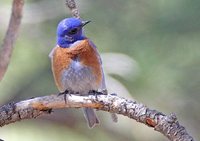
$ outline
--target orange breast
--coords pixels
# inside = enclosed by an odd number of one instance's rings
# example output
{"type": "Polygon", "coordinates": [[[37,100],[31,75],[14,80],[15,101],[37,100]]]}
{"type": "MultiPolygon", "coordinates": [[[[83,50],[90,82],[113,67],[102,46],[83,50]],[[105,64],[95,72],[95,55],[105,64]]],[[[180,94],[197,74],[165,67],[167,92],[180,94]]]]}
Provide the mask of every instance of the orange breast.
{"type": "Polygon", "coordinates": [[[92,71],[95,76],[97,85],[101,85],[100,84],[102,80],[102,73],[100,59],[99,61],[98,55],[95,48],[91,46],[88,39],[85,39],[73,47],[67,48],[56,47],[53,53],[52,64],[52,68],[54,76],[55,81],[57,86],[60,91],[64,91],[65,90],[63,85],[62,84],[61,79],[63,70],[67,69],[69,66],[72,60],[76,57],[78,57],[81,63],[81,64],[86,66],[91,67],[92,71]]]}
{"type": "Polygon", "coordinates": [[[55,81],[57,86],[60,91],[64,91],[64,89],[61,82],[61,75],[64,69],[66,69],[70,64],[71,60],[71,56],[67,54],[67,50],[69,49],[65,48],[62,48],[57,46],[54,50],[53,54],[52,63],[52,69],[55,81]]]}

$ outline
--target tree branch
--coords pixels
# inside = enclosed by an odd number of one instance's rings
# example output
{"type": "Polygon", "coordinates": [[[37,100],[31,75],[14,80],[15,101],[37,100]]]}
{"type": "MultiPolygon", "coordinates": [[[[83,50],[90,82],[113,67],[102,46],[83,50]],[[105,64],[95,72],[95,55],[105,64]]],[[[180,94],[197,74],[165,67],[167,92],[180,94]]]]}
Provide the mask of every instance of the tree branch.
{"type": "Polygon", "coordinates": [[[41,115],[51,113],[52,109],[69,108],[74,107],[72,108],[77,108],[88,107],[109,112],[114,113],[120,114],[128,117],[146,125],[161,133],[166,136],[169,140],[174,141],[194,141],[192,137],[189,135],[184,127],[180,125],[175,115],[175,114],[166,115],[160,112],[151,109],[145,106],[144,104],[136,102],[135,100],[130,100],[114,95],[99,95],[79,96],[72,94],[67,96],[66,101],[64,95],[59,96],[57,95],[53,95],[34,98],[22,101],[15,103],[10,103],[0,107],[0,126],[1,126],[25,119],[35,118],[41,115]]]}
{"type": "MultiPolygon", "coordinates": [[[[67,101],[65,101],[64,95],[60,96],[54,95],[39,97],[22,101],[15,103],[11,103],[4,105],[0,107],[0,127],[18,121],[25,119],[35,118],[41,115],[46,114],[51,114],[52,109],[69,108],[73,107],[77,108],[88,107],[109,112],[123,115],[135,120],[155,129],[157,131],[168,137],[169,140],[174,141],[195,141],[187,132],[184,127],[180,125],[177,119],[175,114],[166,115],[160,112],[151,109],[142,104],[137,102],[134,100],[130,100],[114,95],[102,95],[94,96],[96,95],[82,96],[78,96],[73,94],[67,97],[67,101]]],[[[0,54],[0,82],[3,77],[7,69],[13,49],[13,45],[16,39],[22,16],[22,12],[24,1],[22,0],[13,0],[12,12],[8,28],[3,42],[2,47],[0,54]]],[[[80,19],[80,15],[74,0],[66,0],[66,6],[70,9],[73,16],[80,19]]]]}
{"type": "Polygon", "coordinates": [[[72,16],[77,17],[75,18],[80,18],[80,14],[78,9],[74,0],[66,0],[66,6],[70,9],[72,16]]]}
{"type": "Polygon", "coordinates": [[[1,81],[6,71],[9,64],[13,48],[14,43],[17,37],[19,27],[20,27],[22,15],[22,11],[24,3],[24,1],[22,0],[13,0],[12,9],[12,11],[10,19],[8,28],[5,36],[3,42],[2,47],[0,53],[0,81],[1,81]]]}

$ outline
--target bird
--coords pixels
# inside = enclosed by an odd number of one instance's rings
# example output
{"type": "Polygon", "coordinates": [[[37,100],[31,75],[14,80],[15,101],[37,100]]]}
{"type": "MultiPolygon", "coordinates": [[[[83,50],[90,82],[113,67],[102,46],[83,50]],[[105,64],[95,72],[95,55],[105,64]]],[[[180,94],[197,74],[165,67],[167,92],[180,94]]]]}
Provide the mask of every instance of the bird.
{"type": "MultiPolygon", "coordinates": [[[[55,82],[57,87],[61,94],[71,93],[75,93],[83,95],[87,95],[91,92],[102,92],[103,94],[107,94],[107,90],[105,80],[104,72],[102,66],[102,61],[99,53],[96,46],[90,39],[85,36],[83,27],[91,21],[86,21],[73,17],[69,17],[71,18],[66,18],[62,20],[58,23],[56,35],[57,40],[56,45],[52,50],[49,55],[51,59],[51,66],[55,82]]],[[[88,124],[89,128],[92,128],[100,123],[95,112],[92,108],[83,108],[83,112],[88,124]]],[[[113,121],[117,122],[117,117],[115,114],[111,114],[113,121]]]]}

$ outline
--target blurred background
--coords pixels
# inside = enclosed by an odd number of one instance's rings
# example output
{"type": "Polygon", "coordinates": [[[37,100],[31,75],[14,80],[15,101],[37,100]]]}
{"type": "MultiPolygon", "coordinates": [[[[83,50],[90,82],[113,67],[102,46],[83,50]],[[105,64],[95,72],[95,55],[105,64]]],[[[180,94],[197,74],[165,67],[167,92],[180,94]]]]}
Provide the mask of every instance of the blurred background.
{"type": "MultiPolygon", "coordinates": [[[[124,1],[120,0],[95,0],[77,0],[77,4],[83,19],[93,21],[85,27],[86,35],[96,44],[102,56],[106,77],[107,86],[110,92],[115,92],[119,95],[129,98],[133,97],[137,100],[152,108],[161,111],[166,114],[176,113],[181,124],[185,126],[187,130],[196,140],[200,139],[200,114],[199,110],[200,104],[200,12],[200,0],[177,0],[173,1],[167,0],[128,0],[124,1]]],[[[17,40],[8,70],[4,78],[0,84],[0,104],[2,105],[8,102],[22,100],[38,96],[47,95],[58,92],[53,79],[48,54],[55,45],[56,34],[55,33],[58,22],[64,18],[71,16],[69,11],[65,6],[65,0],[25,0],[24,15],[19,36],[17,40]]],[[[0,129],[0,138],[9,141],[54,141],[52,140],[61,141],[67,140],[80,141],[120,141],[124,140],[139,141],[168,141],[164,136],[150,128],[126,117],[120,115],[118,124],[112,122],[108,113],[100,111],[97,112],[101,121],[101,125],[91,130],[87,126],[81,110],[79,109],[64,109],[60,110],[55,110],[51,115],[43,116],[37,119],[28,120],[8,125],[0,129]]],[[[11,10],[11,0],[1,0],[0,5],[0,38],[1,44],[7,27],[11,10]]]]}

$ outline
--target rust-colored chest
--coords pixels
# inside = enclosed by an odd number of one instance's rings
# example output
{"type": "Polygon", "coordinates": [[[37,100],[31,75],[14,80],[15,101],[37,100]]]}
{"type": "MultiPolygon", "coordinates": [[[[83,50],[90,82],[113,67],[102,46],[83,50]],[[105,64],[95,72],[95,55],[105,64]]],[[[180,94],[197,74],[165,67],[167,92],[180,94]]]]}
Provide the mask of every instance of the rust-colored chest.
{"type": "Polygon", "coordinates": [[[66,48],[56,47],[54,50],[52,58],[52,69],[54,76],[55,81],[57,86],[60,91],[64,91],[64,87],[62,83],[62,74],[64,70],[68,69],[68,68],[73,60],[77,57],[79,62],[80,60],[80,64],[91,68],[93,74],[95,75],[97,85],[98,84],[100,84],[102,80],[102,70],[101,65],[98,54],[95,48],[91,46],[88,39],[85,39],[74,46],[69,48],[66,48]]]}

